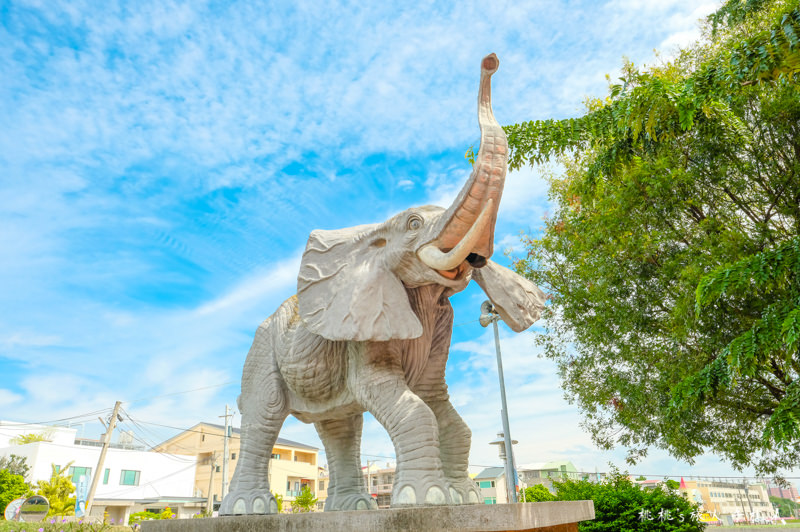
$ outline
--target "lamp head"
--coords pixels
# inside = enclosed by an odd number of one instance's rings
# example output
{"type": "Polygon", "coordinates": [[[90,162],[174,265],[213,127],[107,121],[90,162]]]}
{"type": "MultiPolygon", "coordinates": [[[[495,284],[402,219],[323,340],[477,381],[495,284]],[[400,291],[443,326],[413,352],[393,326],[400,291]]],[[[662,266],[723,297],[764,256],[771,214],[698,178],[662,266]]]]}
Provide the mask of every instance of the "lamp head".
{"type": "Polygon", "coordinates": [[[486,327],[496,319],[497,315],[492,304],[488,299],[482,303],[481,308],[481,315],[479,319],[480,324],[482,327],[486,327]]]}

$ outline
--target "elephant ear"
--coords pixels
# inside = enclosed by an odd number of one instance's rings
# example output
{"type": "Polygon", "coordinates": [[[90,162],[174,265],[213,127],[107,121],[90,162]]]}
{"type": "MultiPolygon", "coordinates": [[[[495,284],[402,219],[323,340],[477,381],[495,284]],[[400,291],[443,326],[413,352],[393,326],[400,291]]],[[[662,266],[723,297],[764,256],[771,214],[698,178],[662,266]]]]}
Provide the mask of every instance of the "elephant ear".
{"type": "Polygon", "coordinates": [[[472,276],[481,287],[488,297],[504,322],[516,332],[522,332],[532,325],[539,317],[545,305],[546,296],[543,291],[527,279],[508,269],[489,260],[483,268],[473,270],[472,276]]]}
{"type": "Polygon", "coordinates": [[[381,236],[381,224],[373,224],[338,230],[317,230],[312,232],[302,258],[298,279],[298,304],[300,317],[312,332],[330,340],[380,341],[416,338],[422,335],[422,325],[411,307],[404,285],[388,266],[390,262],[389,247],[381,236]]]}

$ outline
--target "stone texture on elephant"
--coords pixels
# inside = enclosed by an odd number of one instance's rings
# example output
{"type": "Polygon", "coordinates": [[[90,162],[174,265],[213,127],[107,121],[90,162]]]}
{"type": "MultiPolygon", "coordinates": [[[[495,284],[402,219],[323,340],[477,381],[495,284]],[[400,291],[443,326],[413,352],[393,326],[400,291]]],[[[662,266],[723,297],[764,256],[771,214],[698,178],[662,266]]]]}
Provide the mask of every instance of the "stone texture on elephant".
{"type": "Polygon", "coordinates": [[[274,513],[277,507],[268,482],[269,458],[279,431],[288,414],[315,425],[326,451],[331,476],[325,510],[373,509],[377,506],[367,492],[361,474],[360,446],[363,412],[369,411],[389,433],[396,451],[397,465],[391,503],[395,506],[479,503],[479,492],[467,472],[471,433],[449,400],[445,371],[453,325],[453,312],[448,298],[464,289],[474,277],[505,320],[516,332],[526,329],[537,319],[544,305],[544,294],[526,279],[491,261],[496,216],[506,173],[507,146],[505,135],[491,112],[490,79],[499,64],[493,53],[482,60],[478,105],[481,142],[472,174],[451,207],[412,207],[382,223],[311,233],[300,266],[297,295],[288,299],[258,329],[244,367],[239,407],[242,417],[242,448],[229,492],[221,505],[220,514],[274,513]]]}

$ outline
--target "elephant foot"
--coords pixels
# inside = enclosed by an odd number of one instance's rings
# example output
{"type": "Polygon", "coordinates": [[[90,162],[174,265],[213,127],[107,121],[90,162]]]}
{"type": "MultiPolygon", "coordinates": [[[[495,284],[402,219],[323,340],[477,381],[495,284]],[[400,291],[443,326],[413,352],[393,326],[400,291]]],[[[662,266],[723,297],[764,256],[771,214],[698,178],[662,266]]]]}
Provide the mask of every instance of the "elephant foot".
{"type": "Polygon", "coordinates": [[[337,494],[327,499],[324,510],[329,511],[369,510],[378,510],[377,502],[369,495],[365,493],[354,493],[345,495],[337,494]]]}
{"type": "Polygon", "coordinates": [[[459,480],[448,479],[451,496],[455,504],[478,504],[481,500],[480,492],[475,483],[475,482],[468,478],[458,479],[459,480]]]}
{"type": "Polygon", "coordinates": [[[274,496],[267,488],[263,489],[234,490],[227,494],[220,507],[219,516],[229,515],[274,514],[278,513],[278,507],[277,502],[274,496]]]}
{"type": "Polygon", "coordinates": [[[459,495],[447,482],[441,481],[424,481],[416,483],[402,482],[396,483],[393,490],[391,507],[428,506],[450,505],[462,503],[457,499],[459,495]]]}

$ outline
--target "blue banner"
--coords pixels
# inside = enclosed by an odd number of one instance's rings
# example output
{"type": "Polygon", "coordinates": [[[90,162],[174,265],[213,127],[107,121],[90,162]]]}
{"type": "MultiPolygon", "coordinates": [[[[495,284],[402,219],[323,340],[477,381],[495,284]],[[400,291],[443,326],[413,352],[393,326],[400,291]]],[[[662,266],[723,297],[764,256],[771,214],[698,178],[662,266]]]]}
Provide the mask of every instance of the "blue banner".
{"type": "Polygon", "coordinates": [[[76,496],[75,517],[84,517],[85,513],[86,500],[88,496],[89,484],[90,479],[88,475],[81,475],[76,486],[76,496]]]}

